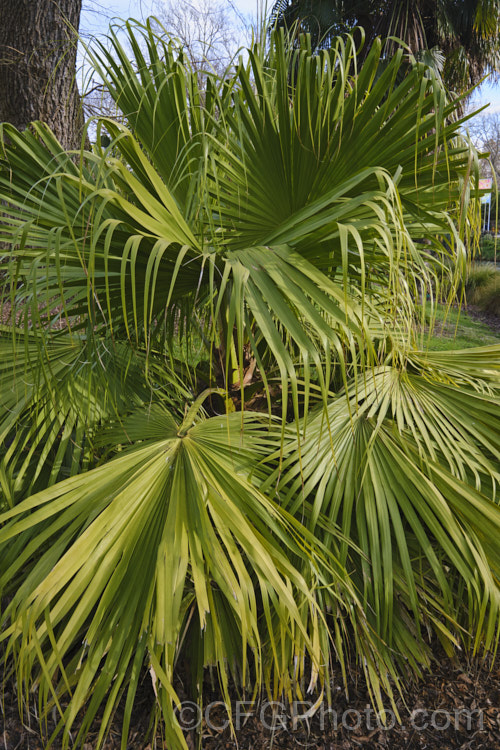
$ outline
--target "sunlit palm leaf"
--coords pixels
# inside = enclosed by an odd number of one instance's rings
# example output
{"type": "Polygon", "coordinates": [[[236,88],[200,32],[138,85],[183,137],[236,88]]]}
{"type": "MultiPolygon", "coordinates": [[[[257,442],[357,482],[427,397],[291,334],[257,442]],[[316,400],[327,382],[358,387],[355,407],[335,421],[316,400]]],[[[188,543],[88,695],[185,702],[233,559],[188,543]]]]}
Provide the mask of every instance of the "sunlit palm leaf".
{"type": "MultiPolygon", "coordinates": [[[[500,521],[500,507],[491,499],[496,498],[499,476],[500,423],[498,419],[498,379],[499,347],[490,347],[468,377],[466,363],[457,368],[455,381],[438,367],[439,356],[428,355],[414,355],[420,362],[419,369],[386,367],[367,374],[364,387],[351,388],[348,401],[343,394],[308,422],[306,436],[287,457],[278,475],[272,475],[265,485],[270,489],[279,477],[279,499],[292,514],[304,513],[309,528],[328,545],[328,522],[338,525],[344,537],[356,543],[362,553],[353,564],[354,578],[361,590],[375,630],[401,654],[413,640],[412,652],[425,658],[425,640],[419,628],[430,621],[448,647],[465,627],[476,643],[494,647],[498,632],[500,609],[498,536],[500,521]],[[469,604],[465,616],[462,599],[466,590],[469,604]],[[475,377],[476,389],[470,386],[475,377]]],[[[344,544],[339,556],[345,566],[355,553],[344,544]]],[[[455,352],[455,359],[467,353],[455,352]]]]}
{"type": "Polygon", "coordinates": [[[218,666],[227,701],[227,664],[244,684],[261,679],[261,664],[269,659],[276,664],[268,676],[269,689],[293,691],[297,660],[309,655],[315,674],[323,673],[321,647],[304,628],[302,606],[307,607],[314,622],[322,616],[315,608],[314,594],[290,559],[298,559],[317,575],[318,584],[331,586],[339,607],[347,612],[359,606],[346,573],[337,564],[322,560],[309,548],[313,538],[247,481],[248,472],[261,455],[279,443],[259,417],[246,417],[243,437],[240,414],[193,423],[192,415],[179,427],[164,409],[156,407],[149,414],[142,412],[108,433],[108,438],[138,440],[136,448],[103,467],[42,491],[3,516],[0,590],[13,596],[2,617],[11,621],[2,635],[17,656],[18,676],[28,684],[36,674],[42,697],[60,702],[64,694],[72,698],[63,713],[67,733],[83,703],[91,699],[79,735],[84,735],[101,701],[106,701],[106,718],[127,683],[131,702],[137,686],[138,666],[149,661],[171,742],[182,744],[182,734],[173,716],[173,671],[184,629],[189,626],[204,646],[201,655],[203,665],[209,655],[218,666]],[[284,640],[291,644],[288,654],[275,646],[275,639],[284,640]],[[44,671],[33,671],[34,662],[41,662],[44,671]],[[262,605],[267,613],[263,619],[259,611],[262,605]],[[19,574],[24,580],[15,591],[19,574]],[[221,634],[229,625],[234,632],[221,634]]]}

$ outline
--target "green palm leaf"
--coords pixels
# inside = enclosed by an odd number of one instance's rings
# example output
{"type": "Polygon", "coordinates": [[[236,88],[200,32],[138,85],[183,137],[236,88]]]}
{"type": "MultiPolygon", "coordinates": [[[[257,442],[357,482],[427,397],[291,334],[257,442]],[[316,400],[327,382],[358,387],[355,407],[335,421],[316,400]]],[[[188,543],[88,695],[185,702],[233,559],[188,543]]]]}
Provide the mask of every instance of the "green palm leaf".
{"type": "Polygon", "coordinates": [[[138,440],[135,448],[102,467],[68,480],[33,496],[3,516],[0,590],[13,596],[3,615],[8,649],[16,654],[19,679],[29,685],[35,677],[43,700],[55,701],[65,725],[65,744],[80,708],[89,701],[78,738],[84,735],[101,702],[106,701],[101,740],[114,704],[125,688],[132,703],[142,662],[149,663],[171,743],[183,747],[182,733],[174,718],[173,670],[185,629],[190,628],[202,645],[199,669],[206,663],[217,664],[224,693],[229,701],[226,667],[245,685],[251,672],[258,686],[263,662],[274,664],[267,677],[269,691],[293,690],[296,660],[308,654],[316,674],[323,674],[323,654],[304,624],[303,605],[314,622],[321,618],[313,593],[291,559],[301,559],[318,583],[330,587],[341,610],[358,609],[356,594],[344,570],[311,548],[312,539],[302,527],[249,483],[247,474],[260,455],[280,443],[258,416],[246,417],[244,436],[240,414],[193,423],[192,411],[179,427],[167,411],[158,406],[136,414],[108,431],[107,439],[138,440]],[[276,647],[277,640],[291,644],[287,649],[276,647]],[[267,614],[262,619],[259,602],[267,614]],[[70,702],[62,708],[64,694],[70,702]]]}
{"type": "MultiPolygon", "coordinates": [[[[425,639],[421,627],[431,623],[449,650],[464,627],[476,646],[494,647],[498,635],[500,595],[498,587],[499,557],[497,544],[500,510],[496,501],[499,463],[498,378],[499,347],[482,352],[482,370],[473,369],[476,388],[471,387],[472,376],[465,378],[466,365],[457,368],[455,380],[437,368],[438,355],[432,368],[433,355],[414,355],[419,369],[385,367],[368,374],[364,386],[352,387],[309,420],[304,440],[292,442],[282,467],[263,483],[264,490],[278,483],[280,501],[289,512],[305,514],[308,527],[328,546],[330,539],[330,523],[359,548],[359,553],[344,543],[338,549],[336,536],[330,541],[346,568],[351,559],[355,582],[362,592],[371,623],[387,644],[402,654],[413,640],[411,652],[425,662],[425,639]],[[463,595],[468,597],[467,617],[463,619],[463,595]]],[[[463,351],[452,354],[458,360],[463,351]]]]}
{"type": "MultiPolygon", "coordinates": [[[[198,109],[193,76],[169,45],[159,57],[159,40],[149,26],[127,29],[136,58],[133,68],[115,34],[109,52],[102,48],[92,56],[132,129],[104,119],[98,125],[113,137],[110,148],[85,154],[78,168],[40,126],[35,137],[4,128],[12,146],[6,150],[0,193],[12,209],[9,232],[17,235],[15,278],[39,290],[18,300],[39,320],[41,305],[46,315],[59,297],[69,321],[89,311],[96,324],[147,342],[164,318],[171,336],[177,309],[191,322],[187,309],[212,299],[210,310],[232,309],[245,342],[253,336],[254,318],[270,352],[276,355],[284,387],[295,379],[273,320],[281,320],[303,359],[316,363],[332,354],[346,365],[355,347],[362,352],[370,338],[359,314],[391,327],[397,309],[400,329],[409,337],[413,314],[412,295],[431,285],[450,255],[462,263],[466,212],[461,182],[470,172],[471,149],[458,137],[459,123],[446,120],[454,111],[424,66],[416,66],[401,85],[396,83],[400,54],[378,78],[380,47],[375,46],[355,80],[356,58],[351,41],[317,57],[306,48],[287,53],[282,36],[274,36],[268,59],[256,48],[228,82],[211,77],[207,105],[198,109]],[[292,261],[326,296],[315,317],[307,294],[299,294],[282,259],[287,252],[295,253],[292,261]],[[448,210],[455,206],[461,229],[455,229],[448,210]],[[298,331],[313,325],[307,346],[298,331]],[[264,299],[250,286],[265,287],[264,299]],[[442,239],[451,233],[451,251],[442,239]],[[141,52],[140,39],[145,41],[147,54],[141,52]],[[34,172],[44,177],[33,183],[34,172]]],[[[208,339],[218,340],[219,318],[204,310],[213,327],[208,339]]]]}
{"type": "Polygon", "coordinates": [[[147,406],[153,397],[162,399],[177,408],[191,395],[189,389],[155,352],[150,355],[148,378],[146,353],[133,349],[122,341],[68,333],[62,330],[50,335],[30,330],[26,336],[19,330],[13,339],[5,337],[7,330],[4,326],[0,344],[1,361],[0,370],[0,459],[3,501],[11,506],[21,498],[66,476],[75,474],[90,467],[103,456],[95,444],[96,431],[111,419],[126,415],[133,406],[147,406]]]}

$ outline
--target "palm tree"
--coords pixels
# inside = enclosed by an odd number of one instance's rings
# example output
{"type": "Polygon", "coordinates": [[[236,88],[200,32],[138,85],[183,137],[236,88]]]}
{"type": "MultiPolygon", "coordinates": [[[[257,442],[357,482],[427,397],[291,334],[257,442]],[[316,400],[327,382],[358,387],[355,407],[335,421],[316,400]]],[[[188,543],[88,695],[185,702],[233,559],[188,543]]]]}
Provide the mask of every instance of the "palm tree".
{"type": "Polygon", "coordinates": [[[125,700],[123,747],[142,670],[148,668],[170,747],[186,747],[176,716],[176,667],[188,652],[193,695],[201,702],[203,668],[214,665],[227,703],[232,685],[254,698],[262,687],[273,697],[300,698],[309,690],[330,699],[331,668],[355,653],[379,709],[406,668],[419,673],[429,662],[431,631],[450,652],[457,644],[494,650],[499,622],[498,486],[500,347],[486,347],[472,352],[432,353],[416,332],[416,301],[430,299],[421,312],[425,318],[443,281],[456,287],[467,262],[466,243],[478,216],[477,159],[434,73],[418,62],[400,84],[401,50],[381,70],[381,43],[375,40],[361,67],[350,37],[315,55],[306,39],[291,51],[282,33],[272,34],[269,50],[256,43],[224,78],[207,72],[205,90],[176,45],[161,39],[150,22],[110,31],[109,45],[98,45],[91,54],[96,69],[124,117],[97,119],[93,150],[65,153],[46,126],[35,122],[27,133],[4,124],[0,165],[0,199],[7,204],[0,240],[11,244],[4,314],[11,313],[11,325],[2,327],[0,378],[1,415],[0,618],[7,666],[15,671],[20,689],[37,688],[43,715],[55,708],[65,743],[81,744],[99,709],[102,742],[118,700],[125,700]]]}
{"type": "MultiPolygon", "coordinates": [[[[351,33],[358,27],[364,28],[367,50],[378,35],[387,40],[391,36],[403,41],[413,55],[422,57],[439,69],[448,89],[455,92],[463,92],[478,84],[487,73],[498,70],[500,58],[499,35],[500,3],[496,0],[406,0],[356,0],[352,3],[341,0],[276,0],[271,13],[271,24],[291,29],[296,25],[298,31],[311,33],[314,47],[328,47],[338,34],[351,33]]],[[[386,44],[386,54],[393,54],[397,42],[389,40],[386,44]]]]}

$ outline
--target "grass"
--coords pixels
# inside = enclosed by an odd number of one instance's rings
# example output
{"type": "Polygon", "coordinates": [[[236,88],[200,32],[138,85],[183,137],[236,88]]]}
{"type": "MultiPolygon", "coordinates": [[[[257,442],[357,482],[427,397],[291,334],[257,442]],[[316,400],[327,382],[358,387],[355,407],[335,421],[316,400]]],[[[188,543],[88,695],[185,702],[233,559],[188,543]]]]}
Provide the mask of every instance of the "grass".
{"type": "MultiPolygon", "coordinates": [[[[435,314],[435,324],[431,336],[424,335],[424,346],[435,351],[457,350],[500,343],[500,330],[496,331],[484,323],[471,317],[465,309],[448,308],[444,305],[438,305],[435,314]]],[[[427,326],[424,333],[429,334],[427,326]]]]}

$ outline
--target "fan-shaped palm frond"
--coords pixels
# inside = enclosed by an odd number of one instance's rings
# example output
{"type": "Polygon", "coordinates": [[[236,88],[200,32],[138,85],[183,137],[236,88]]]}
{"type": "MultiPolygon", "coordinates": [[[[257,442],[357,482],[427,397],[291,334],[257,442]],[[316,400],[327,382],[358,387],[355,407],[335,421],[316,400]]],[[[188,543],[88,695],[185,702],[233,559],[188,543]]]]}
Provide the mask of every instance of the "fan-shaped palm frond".
{"type": "Polygon", "coordinates": [[[276,0],[270,12],[270,28],[282,27],[288,30],[297,44],[299,34],[310,33],[314,48],[326,48],[335,43],[338,34],[356,33],[361,28],[366,52],[378,36],[386,40],[385,55],[390,58],[397,48],[403,46],[420,60],[424,54],[429,60],[429,52],[440,50],[444,56],[443,77],[448,88],[455,92],[463,92],[478,84],[486,73],[498,70],[499,52],[498,38],[500,7],[498,0],[407,0],[355,0],[347,3],[342,0],[276,0]]]}
{"type": "Polygon", "coordinates": [[[177,425],[170,414],[159,406],[136,413],[106,430],[105,444],[135,442],[135,447],[104,466],[45,489],[3,515],[0,591],[12,598],[3,614],[3,640],[8,639],[8,649],[14,651],[20,683],[28,679],[34,659],[42,664],[37,681],[42,698],[54,700],[65,727],[65,743],[80,708],[92,695],[78,738],[84,736],[100,704],[108,694],[101,732],[102,740],[116,698],[127,689],[127,705],[132,705],[142,663],[148,659],[171,742],[182,742],[182,734],[174,719],[175,693],[172,673],[187,631],[202,644],[199,664],[191,664],[196,676],[205,664],[217,665],[229,705],[226,667],[242,686],[261,682],[262,668],[269,660],[276,690],[294,691],[298,662],[308,655],[315,674],[323,671],[320,646],[303,624],[305,607],[315,624],[320,619],[310,578],[307,584],[292,560],[299,558],[316,579],[316,585],[326,586],[347,616],[361,608],[348,576],[330,557],[324,556],[296,521],[253,487],[246,477],[261,455],[279,444],[279,430],[270,433],[268,420],[247,415],[242,426],[241,414],[199,421],[191,409],[182,425],[177,425]],[[63,709],[64,695],[71,699],[63,709]]]}
{"type": "MultiPolygon", "coordinates": [[[[367,375],[365,385],[351,388],[308,420],[306,439],[292,443],[282,466],[263,483],[264,490],[277,486],[280,503],[293,515],[301,514],[310,530],[328,546],[331,528],[339,527],[344,538],[354,542],[355,548],[343,544],[338,552],[337,537],[332,538],[333,547],[359,587],[372,625],[389,649],[425,663],[426,650],[421,628],[432,626],[449,651],[460,637],[471,638],[476,646],[494,647],[498,636],[500,594],[497,583],[500,560],[497,541],[500,522],[500,510],[496,501],[500,474],[500,434],[498,390],[499,347],[483,351],[483,379],[473,383],[457,369],[453,379],[435,362],[432,367],[424,354],[414,356],[413,364],[401,369],[388,366],[367,375]],[[469,603],[464,611],[463,596],[469,603]]],[[[467,352],[455,352],[453,358],[465,357],[467,352]]]]}
{"type": "Polygon", "coordinates": [[[0,473],[3,501],[11,506],[21,498],[64,477],[84,470],[100,459],[102,451],[96,451],[94,444],[95,432],[103,423],[127,413],[130,408],[141,404],[146,408],[153,398],[178,408],[192,396],[188,379],[182,380],[174,371],[166,372],[163,366],[158,373],[158,352],[151,352],[149,364],[145,352],[132,348],[123,341],[68,333],[63,330],[51,334],[29,330],[26,335],[18,330],[12,338],[6,336],[6,327],[0,340],[0,401],[1,409],[0,432],[0,473]]]}
{"type": "Polygon", "coordinates": [[[218,342],[221,310],[227,310],[237,333],[237,353],[254,335],[254,323],[279,368],[284,388],[291,382],[296,403],[293,365],[275,320],[281,321],[307,369],[312,362],[321,378],[321,363],[333,348],[343,366],[370,341],[369,321],[380,327],[398,311],[398,327],[409,337],[413,319],[413,296],[443,268],[440,259],[450,256],[463,263],[464,205],[461,184],[471,169],[471,150],[458,138],[458,125],[446,119],[454,110],[424,66],[416,66],[402,85],[395,85],[401,55],[377,78],[381,45],[375,45],[358,75],[352,41],[315,57],[307,48],[287,52],[282,35],[275,36],[268,60],[256,48],[237,69],[230,83],[210,79],[210,106],[194,117],[202,97],[196,82],[167,47],[159,60],[156,36],[149,27],[140,31],[150,55],[145,59],[131,30],[138,74],[133,73],[115,34],[111,51],[101,50],[95,61],[103,75],[107,64],[110,88],[132,129],[104,119],[101,124],[113,137],[109,150],[85,153],[78,168],[41,127],[34,136],[4,128],[11,144],[5,153],[2,195],[11,207],[10,232],[17,236],[15,279],[23,284],[19,299],[35,321],[60,303],[69,322],[91,308],[93,330],[104,328],[149,344],[162,325],[170,338],[181,317],[188,330],[197,320],[188,312],[200,302],[200,316],[211,321],[207,339],[218,342]],[[189,184],[189,198],[172,178],[178,171],[189,184]],[[450,216],[460,213],[458,232],[450,216]],[[169,117],[170,127],[162,127],[162,116],[169,117]],[[29,175],[36,171],[40,176],[34,184],[29,175]],[[188,113],[197,123],[183,123],[188,113]],[[452,247],[442,241],[448,233],[452,247]]]}

